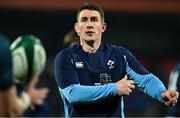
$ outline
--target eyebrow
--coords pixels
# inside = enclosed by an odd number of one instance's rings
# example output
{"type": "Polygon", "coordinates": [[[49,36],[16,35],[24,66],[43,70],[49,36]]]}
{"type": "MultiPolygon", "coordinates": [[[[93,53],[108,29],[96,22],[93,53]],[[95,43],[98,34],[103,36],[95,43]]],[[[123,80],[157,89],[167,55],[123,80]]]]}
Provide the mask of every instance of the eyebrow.
{"type": "Polygon", "coordinates": [[[80,19],[89,19],[85,16],[80,19]]]}
{"type": "MultiPolygon", "coordinates": [[[[89,18],[92,19],[90,20],[94,19],[98,19],[98,17],[97,16],[93,16],[89,18]]],[[[88,17],[85,16],[80,19],[88,19],[88,17]]]]}
{"type": "Polygon", "coordinates": [[[98,17],[96,16],[94,16],[90,18],[91,20],[98,19],[98,17]]]}

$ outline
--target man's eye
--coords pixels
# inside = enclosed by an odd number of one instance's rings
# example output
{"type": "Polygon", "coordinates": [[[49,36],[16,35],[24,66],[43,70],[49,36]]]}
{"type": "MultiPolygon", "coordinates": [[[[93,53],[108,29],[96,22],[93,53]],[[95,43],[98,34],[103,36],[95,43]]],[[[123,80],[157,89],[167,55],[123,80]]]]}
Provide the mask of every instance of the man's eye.
{"type": "Polygon", "coordinates": [[[99,21],[97,19],[93,19],[94,22],[99,21]]]}
{"type": "Polygon", "coordinates": [[[96,18],[92,18],[91,21],[93,22],[97,22],[99,20],[96,18]]]}
{"type": "Polygon", "coordinates": [[[98,18],[96,17],[92,17],[91,20],[91,22],[97,22],[98,20],[98,18]]]}
{"type": "Polygon", "coordinates": [[[81,19],[81,22],[86,22],[88,20],[86,19],[81,19]]]}

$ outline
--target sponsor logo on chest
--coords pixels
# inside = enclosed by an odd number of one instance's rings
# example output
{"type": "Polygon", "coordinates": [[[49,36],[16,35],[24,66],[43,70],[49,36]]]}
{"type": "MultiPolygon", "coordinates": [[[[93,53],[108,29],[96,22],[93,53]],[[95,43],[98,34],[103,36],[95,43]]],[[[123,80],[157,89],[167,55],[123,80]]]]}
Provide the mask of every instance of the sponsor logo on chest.
{"type": "Polygon", "coordinates": [[[76,62],[75,65],[76,68],[84,68],[84,66],[83,62],[76,62]]]}

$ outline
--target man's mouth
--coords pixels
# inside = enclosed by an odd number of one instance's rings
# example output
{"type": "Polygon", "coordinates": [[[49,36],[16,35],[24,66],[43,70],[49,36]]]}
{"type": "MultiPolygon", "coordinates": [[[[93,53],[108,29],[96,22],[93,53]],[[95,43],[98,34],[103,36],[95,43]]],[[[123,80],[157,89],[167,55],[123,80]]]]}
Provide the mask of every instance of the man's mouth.
{"type": "Polygon", "coordinates": [[[95,33],[92,31],[88,31],[85,33],[89,36],[91,36],[95,33]]]}

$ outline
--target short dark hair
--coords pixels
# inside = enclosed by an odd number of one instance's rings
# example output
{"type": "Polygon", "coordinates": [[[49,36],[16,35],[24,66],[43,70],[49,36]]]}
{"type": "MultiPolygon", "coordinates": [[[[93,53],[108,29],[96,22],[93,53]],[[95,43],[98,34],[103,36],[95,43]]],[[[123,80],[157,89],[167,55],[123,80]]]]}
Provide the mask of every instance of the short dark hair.
{"type": "Polygon", "coordinates": [[[104,22],[105,22],[104,13],[101,7],[100,8],[97,4],[85,2],[83,5],[82,3],[82,5],[78,11],[77,14],[77,20],[78,22],[79,15],[82,10],[87,10],[85,9],[90,10],[94,10],[98,12],[99,12],[99,13],[101,17],[101,21],[104,22]]]}

